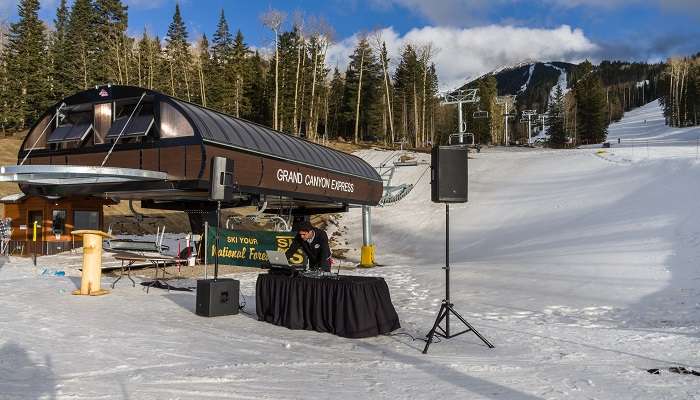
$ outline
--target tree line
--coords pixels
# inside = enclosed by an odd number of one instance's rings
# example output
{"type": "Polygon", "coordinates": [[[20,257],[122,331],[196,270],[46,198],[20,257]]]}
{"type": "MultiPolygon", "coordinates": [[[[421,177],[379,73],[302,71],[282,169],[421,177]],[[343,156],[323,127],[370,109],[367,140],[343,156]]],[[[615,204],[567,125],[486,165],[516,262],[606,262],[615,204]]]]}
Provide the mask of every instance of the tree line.
{"type": "MultiPolygon", "coordinates": [[[[250,48],[240,30],[232,31],[222,9],[213,35],[191,38],[177,4],[164,39],[145,31],[137,37],[128,36],[128,7],[120,0],[75,0],[70,8],[65,0],[59,1],[51,29],[38,16],[39,0],[20,0],[17,23],[0,23],[0,131],[9,132],[25,130],[47,107],[67,95],[106,83],[141,86],[312,140],[341,138],[355,142],[371,140],[392,144],[402,142],[415,147],[446,142],[449,134],[458,131],[455,106],[439,106],[437,70],[432,60],[437,50],[429,43],[407,43],[398,54],[391,55],[379,32],[360,33],[346,68],[329,68],[328,51],[333,42],[333,28],[321,18],[291,15],[270,9],[259,18],[274,38],[268,55],[250,48]]],[[[569,92],[548,94],[541,88],[536,94],[513,103],[498,96],[498,82],[490,75],[472,84],[479,89],[480,102],[465,106],[465,122],[480,144],[504,144],[507,123],[510,141],[526,142],[527,128],[521,112],[534,108],[540,115],[533,124],[550,126],[554,147],[605,141],[608,124],[621,118],[624,112],[660,97],[670,126],[685,126],[698,123],[699,56],[669,60],[666,64],[653,64],[604,61],[596,67],[586,60],[568,73],[569,92]]]]}
{"type": "Polygon", "coordinates": [[[340,137],[350,141],[379,140],[387,144],[402,141],[419,147],[435,141],[439,125],[446,120],[438,108],[438,80],[433,58],[435,50],[430,44],[408,44],[402,48],[394,66],[380,33],[362,33],[345,69],[328,68],[327,53],[333,39],[333,28],[321,18],[294,15],[290,18],[283,12],[272,9],[262,15],[260,21],[275,38],[269,56],[250,48],[240,30],[232,31],[222,9],[214,35],[191,38],[178,4],[175,9],[165,38],[152,35],[145,30],[138,38],[128,35],[128,7],[120,0],[77,0],[69,7],[66,0],[60,0],[51,29],[38,17],[40,0],[19,0],[17,22],[0,26],[0,131],[9,132],[25,130],[50,105],[70,94],[106,83],[145,87],[241,118],[266,125],[278,130],[311,139],[340,137]]]}
{"type": "Polygon", "coordinates": [[[667,62],[663,71],[660,82],[662,96],[661,101],[664,108],[664,113],[667,125],[676,127],[697,126],[700,122],[700,52],[690,57],[676,58],[670,58],[667,62]]]}

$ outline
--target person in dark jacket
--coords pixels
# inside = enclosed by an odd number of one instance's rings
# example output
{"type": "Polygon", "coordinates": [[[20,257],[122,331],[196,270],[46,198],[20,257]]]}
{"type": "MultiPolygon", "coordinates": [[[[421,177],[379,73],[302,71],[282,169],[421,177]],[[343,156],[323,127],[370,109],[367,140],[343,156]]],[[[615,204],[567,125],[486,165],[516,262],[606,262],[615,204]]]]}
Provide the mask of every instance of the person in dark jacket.
{"type": "Polygon", "coordinates": [[[319,269],[323,271],[330,272],[331,262],[331,254],[329,246],[327,234],[322,230],[314,227],[308,222],[302,222],[299,227],[297,235],[294,238],[290,247],[285,253],[287,258],[291,258],[300,247],[308,258],[309,264],[309,268],[314,269],[319,269]]]}

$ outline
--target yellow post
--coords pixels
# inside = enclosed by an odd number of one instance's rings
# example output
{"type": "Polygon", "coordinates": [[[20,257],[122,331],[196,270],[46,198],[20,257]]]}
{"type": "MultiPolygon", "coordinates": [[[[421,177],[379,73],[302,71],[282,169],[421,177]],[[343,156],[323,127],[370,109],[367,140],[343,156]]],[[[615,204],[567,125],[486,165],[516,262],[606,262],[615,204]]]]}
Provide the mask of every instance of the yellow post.
{"type": "Polygon", "coordinates": [[[369,268],[375,266],[375,247],[373,243],[369,245],[363,245],[361,248],[361,254],[360,267],[369,268]]]}
{"type": "Polygon", "coordinates": [[[71,232],[74,235],[83,235],[83,264],[80,289],[71,293],[75,295],[86,295],[97,296],[109,293],[110,292],[101,288],[101,270],[102,242],[103,238],[112,238],[112,236],[104,232],[93,230],[79,230],[71,232]]]}
{"type": "Polygon", "coordinates": [[[33,230],[32,243],[33,251],[32,258],[34,266],[36,267],[37,263],[37,256],[36,251],[37,253],[36,245],[37,221],[33,221],[33,230]]]}
{"type": "Polygon", "coordinates": [[[361,252],[360,267],[367,268],[375,267],[375,248],[371,236],[371,208],[368,206],[362,206],[363,230],[363,244],[361,248],[361,252]]]}

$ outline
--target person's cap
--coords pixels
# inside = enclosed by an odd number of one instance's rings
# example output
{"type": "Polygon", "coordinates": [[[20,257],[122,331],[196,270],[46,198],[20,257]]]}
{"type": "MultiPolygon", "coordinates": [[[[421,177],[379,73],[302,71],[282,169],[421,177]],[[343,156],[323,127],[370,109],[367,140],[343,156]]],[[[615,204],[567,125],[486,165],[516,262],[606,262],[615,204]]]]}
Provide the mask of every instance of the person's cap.
{"type": "Polygon", "coordinates": [[[313,230],[314,227],[313,226],[310,222],[306,221],[302,222],[301,222],[298,227],[298,231],[309,231],[313,230]]]}

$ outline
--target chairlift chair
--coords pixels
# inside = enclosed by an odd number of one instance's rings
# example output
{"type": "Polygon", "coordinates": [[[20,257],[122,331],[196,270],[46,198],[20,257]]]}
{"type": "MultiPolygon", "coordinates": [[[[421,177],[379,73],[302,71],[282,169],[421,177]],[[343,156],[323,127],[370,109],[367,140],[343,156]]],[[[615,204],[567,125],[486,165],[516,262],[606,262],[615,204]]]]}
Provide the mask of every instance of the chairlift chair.
{"type": "Polygon", "coordinates": [[[448,139],[448,145],[462,145],[473,146],[475,145],[474,134],[462,132],[460,133],[451,134],[448,139]]]}
{"type": "Polygon", "coordinates": [[[466,146],[470,148],[476,149],[477,153],[479,153],[481,149],[481,145],[475,142],[475,135],[472,133],[462,132],[460,133],[451,134],[448,138],[448,144],[456,146],[466,146]]]}
{"type": "Polygon", "coordinates": [[[414,158],[410,156],[405,152],[403,153],[405,154],[400,155],[397,160],[393,163],[395,167],[413,166],[417,166],[418,165],[418,161],[414,158]]]}
{"type": "Polygon", "coordinates": [[[482,110],[478,110],[472,113],[474,114],[472,115],[474,119],[484,119],[489,117],[489,112],[487,111],[482,110]]]}

